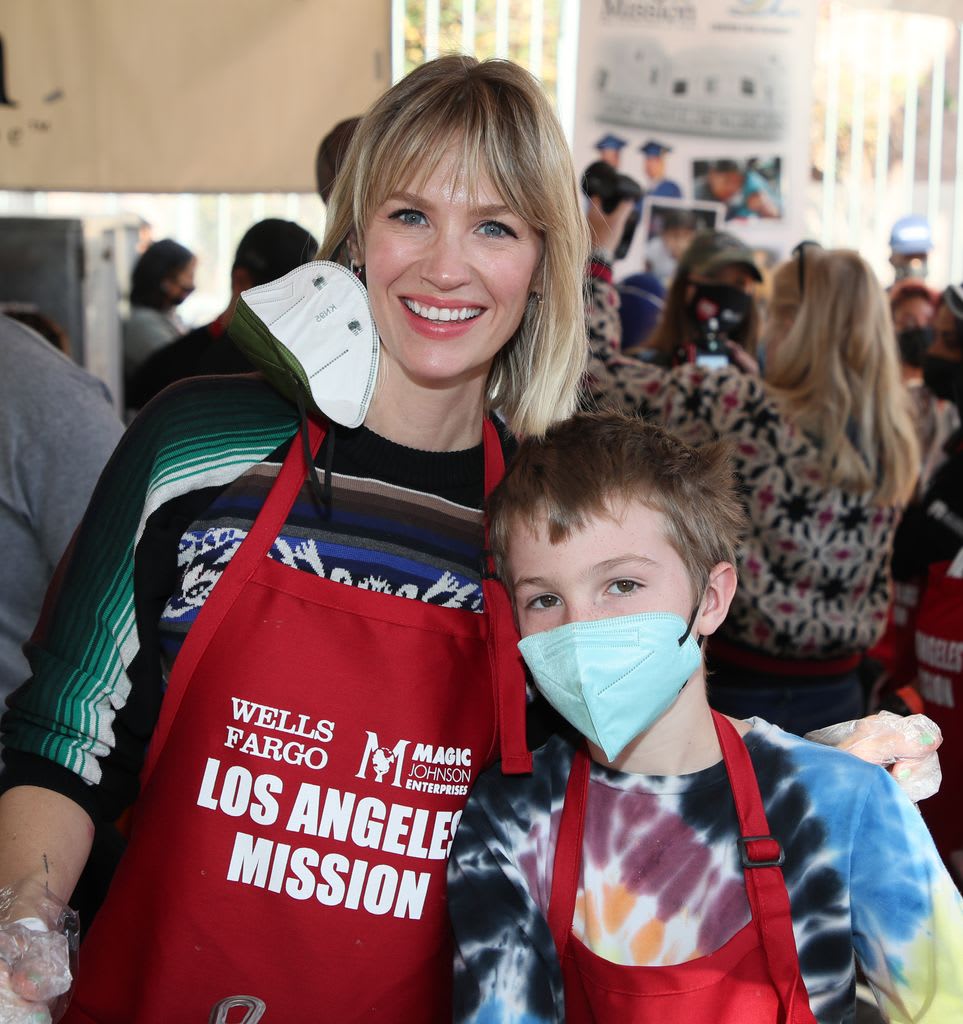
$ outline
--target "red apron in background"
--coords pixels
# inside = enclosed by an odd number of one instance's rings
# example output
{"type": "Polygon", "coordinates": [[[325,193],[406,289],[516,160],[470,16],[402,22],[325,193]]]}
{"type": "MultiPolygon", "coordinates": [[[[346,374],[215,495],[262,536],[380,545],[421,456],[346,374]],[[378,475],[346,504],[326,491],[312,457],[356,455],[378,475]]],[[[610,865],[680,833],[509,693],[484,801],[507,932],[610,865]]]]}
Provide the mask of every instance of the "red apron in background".
{"type": "Polygon", "coordinates": [[[944,784],[938,793],[920,803],[919,808],[932,834],[941,855],[959,884],[959,869],[951,866],[949,858],[952,851],[963,850],[963,816],[960,812],[959,781],[963,776],[963,578],[949,575],[951,562],[930,565],[916,622],[915,647],[918,687],[924,702],[924,711],[940,728],[943,738],[939,753],[944,784]]]}
{"type": "Polygon", "coordinates": [[[726,717],[712,712],[735,802],[742,840],[740,844],[752,920],[720,949],[702,958],[671,966],[622,966],[598,956],[572,934],[572,923],[580,875],[583,829],[591,761],[584,748],[577,751],[571,767],[556,848],[548,920],[560,959],[564,984],[566,1024],[665,1024],[671,1022],[726,1024],[815,1024],[798,963],[787,892],[781,870],[781,847],[770,834],[751,761],[743,741],[726,717]]]}
{"type": "MultiPolygon", "coordinates": [[[[306,477],[302,447],[295,439],[262,510],[193,624],[175,664],[145,765],[129,846],[109,894],[81,950],[78,985],[65,1021],[134,1024],[206,1021],[217,1002],[245,994],[265,1002],[264,1024],[322,1020],[439,1022],[450,1019],[452,956],[444,873],[450,844],[473,781],[495,755],[498,712],[521,743],[521,718],[497,695],[496,672],[513,672],[515,712],[523,709],[524,684],[513,625],[490,580],[485,579],[486,614],[453,610],[336,583],[266,558],[306,477]]],[[[485,421],[486,494],[504,472],[501,447],[493,427],[485,421]]],[[[311,422],[311,449],[316,454],[325,429],[311,422]]]]}

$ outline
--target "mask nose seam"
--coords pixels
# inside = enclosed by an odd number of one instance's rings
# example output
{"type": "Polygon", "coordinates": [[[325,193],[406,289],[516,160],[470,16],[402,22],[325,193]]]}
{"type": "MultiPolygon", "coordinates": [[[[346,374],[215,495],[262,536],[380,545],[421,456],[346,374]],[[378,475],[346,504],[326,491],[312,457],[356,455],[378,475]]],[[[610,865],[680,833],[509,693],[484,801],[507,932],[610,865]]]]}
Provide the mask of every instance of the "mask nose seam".
{"type": "Polygon", "coordinates": [[[629,676],[638,670],[639,667],[652,657],[652,651],[643,655],[632,667],[628,669],[620,676],[609,683],[609,684],[596,692],[600,696],[607,692],[608,690],[622,682],[629,676]]]}

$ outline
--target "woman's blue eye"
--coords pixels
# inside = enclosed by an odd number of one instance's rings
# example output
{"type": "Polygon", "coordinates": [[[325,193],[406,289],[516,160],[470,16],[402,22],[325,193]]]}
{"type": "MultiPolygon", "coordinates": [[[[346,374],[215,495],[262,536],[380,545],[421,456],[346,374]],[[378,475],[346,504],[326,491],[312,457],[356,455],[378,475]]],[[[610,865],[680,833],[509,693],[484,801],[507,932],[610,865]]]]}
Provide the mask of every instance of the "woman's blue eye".
{"type": "Polygon", "coordinates": [[[424,223],[426,219],[424,215],[419,211],[411,209],[400,209],[390,214],[390,219],[395,219],[404,224],[413,225],[418,225],[424,223]]]}
{"type": "Polygon", "coordinates": [[[517,238],[517,234],[509,226],[497,221],[486,221],[480,227],[480,232],[488,237],[495,238],[499,238],[508,237],[517,238]]]}

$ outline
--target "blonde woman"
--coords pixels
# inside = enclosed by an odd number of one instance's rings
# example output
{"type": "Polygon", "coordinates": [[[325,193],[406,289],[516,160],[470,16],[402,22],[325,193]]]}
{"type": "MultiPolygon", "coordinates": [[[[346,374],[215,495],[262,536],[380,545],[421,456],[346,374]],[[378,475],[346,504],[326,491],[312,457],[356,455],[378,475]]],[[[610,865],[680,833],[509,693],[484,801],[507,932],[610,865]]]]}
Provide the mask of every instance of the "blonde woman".
{"type": "MultiPolygon", "coordinates": [[[[789,331],[768,330],[764,379],[733,366],[718,371],[690,364],[669,371],[616,358],[612,343],[618,320],[598,314],[594,317],[592,375],[595,394],[664,423],[692,444],[722,437],[731,439],[751,523],[739,557],[740,584],[726,622],[709,647],[711,694],[716,709],[741,718],[756,714],[799,734],[862,713],[863,701],[857,671],[864,651],[876,641],[885,625],[890,590],[889,565],[893,536],[901,508],[913,491],[920,458],[899,369],[885,295],[868,265],[853,251],[799,253],[783,273],[798,275],[798,259],[806,260],[800,308],[789,331]]],[[[599,274],[592,276],[596,310],[608,309],[608,282],[599,274]]]]}
{"type": "Polygon", "coordinates": [[[0,806],[0,860],[8,883],[30,878],[68,897],[85,863],[94,824],[113,820],[138,797],[129,846],[84,946],[69,1021],[200,1021],[254,996],[277,1021],[444,1021],[450,1012],[452,958],[446,909],[445,858],[472,781],[499,753],[524,768],[524,687],[509,603],[483,566],[483,497],[500,475],[508,433],[491,419],[496,407],[514,431],[535,436],[573,409],[585,359],[582,281],[588,246],[573,167],[558,122],[533,76],[509,63],[448,56],[421,67],[385,94],[361,122],[333,193],[322,256],[348,252],[363,278],[380,342],[380,371],[363,426],[347,427],[298,412],[305,394],[281,394],[257,378],[202,378],[168,391],[134,423],[99,485],[31,659],[34,673],[5,720],[6,787],[0,806]],[[514,693],[519,717],[505,714],[514,693]]]}

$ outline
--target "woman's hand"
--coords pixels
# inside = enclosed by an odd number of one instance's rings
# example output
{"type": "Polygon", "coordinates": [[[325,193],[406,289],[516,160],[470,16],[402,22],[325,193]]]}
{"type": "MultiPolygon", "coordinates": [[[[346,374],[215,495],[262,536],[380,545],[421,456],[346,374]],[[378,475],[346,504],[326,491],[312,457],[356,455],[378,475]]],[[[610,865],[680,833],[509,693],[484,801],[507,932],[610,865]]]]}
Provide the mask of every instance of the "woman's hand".
{"type": "Polygon", "coordinates": [[[859,720],[846,722],[806,734],[805,738],[836,747],[869,762],[885,767],[911,799],[915,803],[936,793],[941,783],[941,771],[936,751],[943,739],[939,727],[925,715],[917,714],[903,717],[887,711],[883,711],[859,720]]]}
{"type": "Polygon", "coordinates": [[[739,343],[729,340],[726,344],[730,360],[735,365],[744,372],[756,375],[758,376],[761,372],[759,362],[745,350],[739,343]]]}

